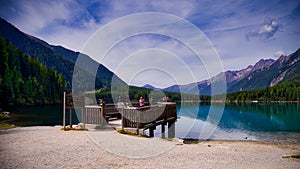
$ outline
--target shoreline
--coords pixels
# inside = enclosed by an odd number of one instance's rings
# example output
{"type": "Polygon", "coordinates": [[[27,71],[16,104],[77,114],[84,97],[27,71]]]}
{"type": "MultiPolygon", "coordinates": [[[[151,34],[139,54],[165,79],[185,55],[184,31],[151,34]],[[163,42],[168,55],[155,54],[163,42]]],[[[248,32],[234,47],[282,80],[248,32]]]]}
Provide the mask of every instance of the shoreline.
{"type": "MultiPolygon", "coordinates": [[[[88,133],[80,131],[64,131],[60,130],[60,126],[36,126],[32,127],[18,127],[13,129],[3,130],[0,131],[1,138],[0,141],[0,163],[3,168],[100,168],[196,168],[260,168],[264,165],[264,168],[296,168],[300,166],[300,159],[288,158],[283,158],[300,154],[300,143],[282,142],[248,141],[250,140],[237,141],[233,140],[212,140],[200,142],[197,144],[183,144],[182,140],[178,139],[171,141],[160,139],[148,139],[122,135],[110,130],[103,132],[94,132],[88,133]],[[160,154],[149,157],[139,158],[129,158],[125,156],[120,156],[113,152],[107,151],[106,147],[92,140],[89,134],[95,134],[93,133],[102,134],[106,137],[109,135],[116,136],[128,139],[156,142],[163,144],[168,143],[175,144],[172,148],[167,150],[160,154]]],[[[125,144],[121,141],[118,147],[111,147],[117,150],[124,149],[128,155],[132,149],[126,149],[132,145],[125,144]]],[[[154,145],[147,143],[147,147],[154,145]]],[[[111,142],[117,140],[107,140],[111,142]]]]}
{"type": "Polygon", "coordinates": [[[251,100],[224,100],[226,101],[222,100],[212,100],[208,101],[202,100],[187,100],[183,101],[174,101],[177,103],[182,103],[180,102],[187,103],[194,103],[192,102],[199,103],[197,102],[202,103],[212,103],[210,102],[219,103],[300,103],[300,101],[267,101],[251,100]]]}
{"type": "MultiPolygon", "coordinates": [[[[300,144],[300,133],[298,132],[278,131],[274,132],[252,132],[246,133],[248,138],[232,138],[234,137],[223,139],[227,136],[219,135],[222,137],[218,138],[210,138],[205,140],[201,139],[194,138],[188,137],[183,138],[181,137],[176,137],[172,139],[182,140],[180,141],[182,142],[185,140],[192,140],[192,142],[199,142],[197,143],[212,141],[218,141],[231,142],[229,141],[236,142],[248,142],[269,143],[283,143],[300,144]],[[264,138],[260,136],[265,136],[268,135],[268,137],[264,138]],[[290,136],[291,137],[286,137],[286,136],[290,136]]],[[[0,127],[0,135],[2,130],[3,131],[11,129],[34,128],[41,128],[45,127],[54,128],[58,128],[60,129],[64,126],[60,125],[51,125],[31,126],[17,126],[13,124],[7,123],[1,123],[10,126],[9,128],[5,128],[1,129],[0,127]]],[[[108,128],[110,128],[117,132],[116,128],[109,125],[108,128]]],[[[164,138],[154,136],[153,138],[164,139],[164,138]]],[[[86,131],[80,130],[75,130],[78,131],[84,132],[86,131]]],[[[85,130],[88,131],[94,131],[94,129],[90,130],[85,130]]],[[[145,137],[148,138],[152,138],[150,137],[145,137]]],[[[122,135],[126,135],[128,134],[124,134],[122,135]]],[[[134,137],[136,136],[131,136],[134,137]]]]}

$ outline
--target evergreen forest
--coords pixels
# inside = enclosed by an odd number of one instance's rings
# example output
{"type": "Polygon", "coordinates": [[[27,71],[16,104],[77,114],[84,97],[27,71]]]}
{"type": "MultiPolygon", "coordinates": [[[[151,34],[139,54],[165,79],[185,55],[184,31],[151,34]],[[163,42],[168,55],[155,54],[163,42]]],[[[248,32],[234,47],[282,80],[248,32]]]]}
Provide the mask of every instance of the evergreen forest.
{"type": "Polygon", "coordinates": [[[57,71],[53,69],[48,69],[44,64],[39,62],[36,57],[27,55],[6,40],[0,36],[0,96],[1,94],[0,102],[0,106],[15,105],[27,105],[50,104],[58,103],[62,102],[62,95],[66,88],[65,80],[63,75],[57,73],[57,71]]]}
{"type": "Polygon", "coordinates": [[[261,101],[265,102],[274,101],[300,101],[300,81],[296,78],[292,79],[290,79],[290,81],[283,82],[271,87],[267,87],[248,91],[244,91],[232,93],[227,95],[227,100],[230,101],[261,101]]]}

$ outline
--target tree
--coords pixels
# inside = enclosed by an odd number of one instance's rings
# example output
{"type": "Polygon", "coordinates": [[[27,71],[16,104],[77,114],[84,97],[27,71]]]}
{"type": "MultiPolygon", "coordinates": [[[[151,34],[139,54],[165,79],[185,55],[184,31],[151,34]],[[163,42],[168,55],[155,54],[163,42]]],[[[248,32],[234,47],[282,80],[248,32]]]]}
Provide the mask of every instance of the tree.
{"type": "Polygon", "coordinates": [[[47,69],[45,65],[40,63],[35,57],[28,56],[15,47],[10,43],[6,42],[1,36],[0,39],[0,79],[0,91],[1,95],[0,104],[6,105],[13,104],[26,105],[41,104],[56,103],[61,102],[61,97],[65,89],[66,84],[63,76],[53,69],[47,69]]]}

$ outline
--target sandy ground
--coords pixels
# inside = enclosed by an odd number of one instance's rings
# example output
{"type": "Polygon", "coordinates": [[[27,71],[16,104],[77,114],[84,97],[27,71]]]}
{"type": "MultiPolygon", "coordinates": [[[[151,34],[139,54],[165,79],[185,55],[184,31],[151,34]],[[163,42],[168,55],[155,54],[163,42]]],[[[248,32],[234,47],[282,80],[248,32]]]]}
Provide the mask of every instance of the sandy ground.
{"type": "Polygon", "coordinates": [[[228,141],[207,141],[196,144],[182,144],[182,140],[176,140],[170,141],[157,138],[153,139],[133,137],[119,134],[109,130],[105,132],[81,131],[61,131],[59,127],[25,127],[0,131],[0,168],[104,168],[102,169],[111,168],[271,168],[300,168],[300,159],[286,158],[281,157],[287,155],[300,154],[300,143],[279,143],[228,141]]]}

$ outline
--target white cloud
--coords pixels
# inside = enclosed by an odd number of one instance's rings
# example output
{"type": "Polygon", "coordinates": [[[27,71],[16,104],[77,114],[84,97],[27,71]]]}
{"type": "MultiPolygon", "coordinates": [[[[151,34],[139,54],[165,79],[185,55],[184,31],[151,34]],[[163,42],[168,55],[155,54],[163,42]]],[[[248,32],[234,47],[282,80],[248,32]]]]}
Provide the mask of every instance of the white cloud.
{"type": "Polygon", "coordinates": [[[100,12],[101,16],[105,22],[103,23],[106,23],[106,21],[110,21],[119,17],[135,13],[150,12],[159,12],[173,14],[180,17],[185,18],[186,18],[192,15],[197,11],[196,7],[197,5],[196,1],[192,0],[188,1],[183,1],[179,0],[175,1],[163,0],[155,1],[141,0],[137,1],[135,0],[129,0],[125,1],[121,0],[114,0],[105,5],[107,7],[100,12]]]}
{"type": "MultiPolygon", "coordinates": [[[[117,73],[122,72],[126,74],[129,72],[123,71],[117,71],[119,66],[123,66],[122,65],[124,61],[130,60],[131,55],[139,51],[143,50],[152,49],[152,48],[165,50],[173,53],[173,59],[171,59],[171,55],[168,59],[163,59],[164,55],[160,54],[161,59],[158,58],[155,53],[149,54],[151,51],[147,51],[147,56],[143,55],[139,55],[141,58],[146,57],[146,59],[135,59],[129,67],[128,65],[124,66],[129,69],[132,68],[136,69],[140,65],[145,65],[145,62],[150,63],[159,68],[164,66],[164,69],[173,72],[175,67],[177,71],[180,71],[176,74],[185,77],[185,76],[181,70],[180,65],[187,66],[192,72],[196,72],[194,81],[198,81],[204,78],[208,78],[206,71],[198,57],[182,44],[177,41],[170,39],[154,38],[154,35],[141,35],[133,37],[127,39],[115,46],[101,62],[113,71],[117,73]],[[177,62],[173,62],[173,60],[180,60],[181,65],[177,62]]],[[[147,70],[148,74],[142,78],[145,80],[144,85],[146,81],[150,81],[158,87],[166,87],[166,84],[170,85],[172,80],[171,81],[163,78],[155,77],[155,81],[149,80],[151,76],[147,70]],[[157,82],[163,83],[160,86],[157,82]],[[164,79],[163,81],[159,79],[164,79]]],[[[184,81],[177,80],[181,84],[185,84],[189,82],[189,81],[183,78],[184,81]]]]}
{"type": "Polygon", "coordinates": [[[185,63],[180,57],[169,51],[159,48],[149,48],[145,49],[139,50],[133,53],[121,62],[115,70],[118,75],[129,84],[134,84],[138,81],[146,82],[154,84],[159,87],[165,87],[169,86],[173,84],[184,84],[193,81],[197,81],[195,76],[194,71],[191,70],[190,66],[185,63]],[[163,83],[157,84],[158,81],[163,83]],[[152,73],[155,72],[155,74],[152,73]]]}
{"type": "MultiPolygon", "coordinates": [[[[299,23],[294,22],[299,19],[299,13],[295,12],[299,6],[298,1],[269,1],[263,2],[254,0],[252,1],[237,1],[233,0],[227,1],[186,1],[176,0],[171,2],[167,0],[157,1],[149,1],[145,0],[137,1],[133,0],[123,1],[119,0],[107,1],[73,1],[69,0],[63,1],[56,0],[52,1],[46,1],[22,0],[20,1],[2,1],[0,8],[0,15],[15,25],[23,31],[34,36],[36,36],[52,44],[64,46],[77,51],[81,49],[90,36],[106,24],[122,16],[139,12],[163,12],[172,14],[186,19],[190,21],[203,31],[204,31],[219,53],[226,70],[231,69],[240,69],[256,62],[261,58],[277,57],[280,51],[285,54],[295,51],[299,46],[300,33],[299,32],[299,23]],[[246,40],[247,33],[251,41],[246,40]]],[[[179,57],[191,67],[193,71],[199,73],[198,79],[205,78],[208,76],[201,61],[197,60],[191,51],[182,44],[175,40],[168,38],[162,38],[158,36],[137,36],[125,40],[115,47],[108,56],[107,66],[113,70],[117,64],[118,59],[125,58],[137,50],[149,48],[161,48],[170,51],[179,57]]],[[[114,36],[121,36],[125,32],[131,30],[123,30],[114,36]]],[[[190,42],[196,43],[198,42],[190,38],[190,42]]],[[[159,81],[152,82],[158,85],[159,81]]],[[[127,25],[120,25],[125,28],[127,25]]]]}
{"type": "MultiPolygon", "coordinates": [[[[209,72],[210,76],[214,75],[222,71],[222,65],[220,65],[219,61],[213,50],[211,45],[206,38],[197,28],[178,17],[156,13],[148,13],[146,14],[131,15],[133,16],[123,18],[104,27],[91,38],[82,52],[87,54],[97,61],[108,67],[115,72],[122,78],[122,74],[117,71],[116,68],[123,60],[127,60],[129,55],[140,49],[155,48],[165,49],[173,53],[185,63],[189,67],[193,68],[192,72],[197,72],[197,77],[192,81],[186,80],[186,76],[183,74],[178,72],[181,76],[183,81],[179,80],[177,81],[181,84],[191,82],[200,81],[203,77],[203,73],[198,73],[200,69],[194,70],[198,67],[201,68],[203,62],[206,66],[205,76],[209,72]],[[107,56],[103,55],[112,47],[117,48],[111,51],[107,56]],[[191,51],[192,49],[200,55],[200,58],[191,51]],[[161,34],[154,36],[147,35],[148,33],[161,34]],[[125,42],[116,45],[117,42],[125,39],[125,42]],[[172,38],[179,39],[180,43],[172,38]],[[141,36],[131,37],[133,35],[139,35],[141,36]],[[171,38],[171,39],[164,37],[164,35],[171,38]],[[146,33],[147,36],[143,37],[146,33]]],[[[156,64],[161,62],[167,67],[166,70],[170,70],[175,68],[179,68],[177,64],[172,64],[172,60],[168,60],[161,61],[156,64]]],[[[127,67],[128,71],[138,65],[144,65],[145,60],[134,60],[133,65],[127,67]]],[[[126,73],[131,74],[133,73],[127,72],[126,73]]]]}
{"type": "Polygon", "coordinates": [[[7,1],[6,4],[0,7],[0,12],[1,16],[26,33],[27,33],[40,38],[52,44],[65,46],[66,47],[77,51],[80,50],[83,45],[85,40],[95,31],[96,31],[95,27],[99,28],[100,25],[96,22],[94,17],[86,10],[86,6],[84,3],[71,0],[60,1],[60,0],[45,1],[25,0],[21,0],[19,1],[7,1]]]}
{"type": "MultiPolygon", "coordinates": [[[[32,33],[37,33],[45,29],[47,29],[47,26],[53,24],[51,23],[59,21],[64,22],[68,22],[71,17],[72,19],[72,13],[70,7],[74,6],[72,1],[32,1],[28,0],[30,1],[20,1],[20,3],[19,4],[8,9],[8,11],[2,11],[5,12],[14,11],[14,18],[10,19],[18,26],[21,27],[24,31],[32,33]]],[[[76,10],[76,8],[74,9],[72,10],[76,10]]]]}
{"type": "Polygon", "coordinates": [[[282,27],[278,22],[273,19],[271,19],[267,18],[264,22],[264,23],[258,30],[252,31],[250,32],[246,35],[248,40],[251,40],[253,38],[258,37],[264,40],[267,40],[274,37],[277,33],[281,31],[282,27]]]}

